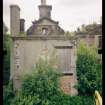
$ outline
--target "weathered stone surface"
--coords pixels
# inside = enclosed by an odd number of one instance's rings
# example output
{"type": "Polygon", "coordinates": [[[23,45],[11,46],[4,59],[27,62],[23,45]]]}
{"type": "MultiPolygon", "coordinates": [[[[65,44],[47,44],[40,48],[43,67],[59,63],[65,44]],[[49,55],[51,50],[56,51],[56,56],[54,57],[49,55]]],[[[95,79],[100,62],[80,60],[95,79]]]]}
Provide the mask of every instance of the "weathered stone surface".
{"type": "Polygon", "coordinates": [[[101,35],[79,35],[77,36],[78,40],[79,41],[83,42],[88,46],[93,46],[93,45],[97,47],[98,49],[99,42],[99,38],[97,38],[101,35]]]}
{"type": "Polygon", "coordinates": [[[46,5],[46,0],[41,0],[41,5],[46,5]]]}
{"type": "MultiPolygon", "coordinates": [[[[47,41],[32,39],[34,40],[28,39],[29,40],[24,39],[24,40],[20,38],[21,39],[16,39],[14,40],[13,55],[12,54],[13,59],[12,57],[13,62],[10,63],[12,63],[12,67],[14,67],[12,71],[12,75],[10,76],[14,79],[14,83],[16,80],[16,83],[14,85],[14,89],[16,86],[16,90],[18,86],[19,88],[21,83],[18,82],[21,81],[21,76],[26,73],[31,73],[33,69],[34,68],[37,61],[38,61],[39,57],[42,52],[42,49],[46,46],[48,50],[48,51],[53,52],[56,47],[54,46],[71,46],[71,45],[68,40],[45,40],[47,41]]],[[[73,60],[72,59],[71,64],[73,64],[76,62],[73,60]]],[[[73,51],[72,49],[71,52],[73,51]]],[[[70,55],[73,56],[75,55],[70,55]]],[[[74,70],[75,72],[75,69],[74,70]]]]}
{"type": "Polygon", "coordinates": [[[41,5],[39,5],[39,13],[40,17],[39,15],[39,20],[33,22],[33,23],[27,31],[27,35],[38,35],[43,34],[43,29],[46,29],[47,31],[46,35],[47,34],[48,35],[56,34],[57,35],[64,34],[64,30],[61,28],[60,27],[58,24],[59,23],[51,19],[51,14],[52,6],[50,5],[46,5],[46,0],[41,0],[41,5]]]}
{"type": "Polygon", "coordinates": [[[78,94],[77,90],[73,87],[74,85],[75,83],[76,85],[76,78],[74,78],[74,75],[63,75],[65,76],[61,76],[59,80],[60,84],[60,87],[62,91],[66,94],[71,95],[77,95],[78,94]]]}
{"type": "Polygon", "coordinates": [[[55,35],[53,34],[58,35],[63,35],[64,34],[64,30],[63,29],[59,27],[58,22],[56,22],[50,19],[44,18],[43,19],[39,19],[38,21],[33,22],[33,24],[27,31],[27,35],[42,35],[43,31],[43,30],[45,27],[48,31],[47,35],[55,35]]]}
{"type": "Polygon", "coordinates": [[[22,36],[10,37],[14,40],[20,40],[18,39],[23,40],[67,40],[67,38],[63,35],[53,35],[45,37],[46,36],[40,35],[31,35],[27,36],[22,36]]]}
{"type": "Polygon", "coordinates": [[[11,34],[12,36],[16,36],[19,35],[20,31],[20,8],[16,5],[10,5],[10,24],[11,34]]]}
{"type": "Polygon", "coordinates": [[[52,6],[48,5],[40,5],[39,8],[39,13],[40,19],[45,18],[51,19],[49,18],[51,18],[51,14],[52,6]]]}
{"type": "MultiPolygon", "coordinates": [[[[76,95],[77,93],[75,89],[73,87],[75,83],[76,85],[76,63],[75,65],[76,56],[74,51],[75,47],[71,44],[69,40],[67,40],[64,34],[64,30],[59,26],[58,22],[55,21],[51,19],[51,12],[52,6],[46,5],[46,1],[44,0],[42,0],[42,5],[39,6],[40,13],[40,17],[38,21],[34,21],[32,25],[27,31],[27,35],[25,36],[20,36],[19,33],[24,31],[24,20],[20,20],[20,11],[19,7],[15,5],[11,6],[11,31],[12,37],[11,35],[12,40],[11,53],[11,77],[9,78],[13,79],[13,82],[14,90],[19,90],[21,86],[21,76],[22,76],[27,73],[29,73],[28,74],[32,72],[33,68],[35,68],[37,62],[42,54],[43,49],[47,49],[49,53],[54,51],[55,50],[57,54],[58,58],[61,57],[62,61],[65,59],[66,62],[64,62],[68,70],[68,73],[73,73],[73,75],[71,76],[63,76],[61,79],[61,86],[65,93],[73,95],[76,95]],[[59,49],[57,46],[61,47],[63,46],[64,48],[65,46],[63,54],[64,53],[66,52],[68,56],[65,56],[68,57],[70,55],[69,59],[67,61],[66,59],[64,55],[59,57],[60,53],[59,49]],[[70,50],[65,51],[66,47],[68,50],[70,47],[70,50]],[[69,88],[69,86],[71,83],[71,88],[69,88]],[[70,62],[70,67],[69,65],[70,62]],[[70,53],[68,53],[69,51],[70,53]]],[[[62,71],[61,71],[62,73],[64,72],[62,71]]]]}

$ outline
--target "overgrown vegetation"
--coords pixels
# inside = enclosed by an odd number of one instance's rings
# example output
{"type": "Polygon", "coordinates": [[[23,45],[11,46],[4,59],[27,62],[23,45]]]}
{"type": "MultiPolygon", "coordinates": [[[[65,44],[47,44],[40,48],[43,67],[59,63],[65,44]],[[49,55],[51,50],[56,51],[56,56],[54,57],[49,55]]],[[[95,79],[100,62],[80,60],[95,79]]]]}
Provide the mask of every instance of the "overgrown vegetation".
{"type": "Polygon", "coordinates": [[[79,94],[84,95],[93,95],[96,89],[97,90],[101,92],[102,92],[102,66],[98,61],[98,54],[96,49],[92,47],[88,47],[82,43],[81,43],[79,47],[78,46],[77,55],[77,69],[78,83],[78,87],[77,85],[79,93],[79,94]]]}
{"type": "Polygon", "coordinates": [[[7,84],[9,85],[3,86],[3,105],[11,105],[11,102],[14,96],[13,87],[12,81],[11,81],[7,84]]]}
{"type": "MultiPolygon", "coordinates": [[[[21,90],[17,92],[14,95],[14,93],[11,81],[9,84],[8,84],[10,72],[10,49],[9,44],[10,46],[10,40],[8,35],[5,35],[4,37],[3,46],[4,52],[6,49],[7,54],[4,55],[4,64],[3,62],[4,67],[3,71],[4,79],[3,78],[5,84],[7,85],[3,87],[3,104],[6,105],[95,105],[94,100],[93,93],[94,95],[95,90],[99,90],[101,94],[102,90],[102,65],[98,62],[97,58],[98,59],[97,51],[96,49],[92,47],[92,48],[87,47],[82,44],[78,47],[77,54],[77,69],[78,83],[77,87],[79,92],[78,96],[72,96],[66,95],[60,90],[59,85],[59,78],[61,75],[58,71],[56,67],[55,68],[53,67],[55,63],[56,59],[56,56],[50,55],[54,58],[49,61],[43,60],[41,59],[39,63],[37,63],[36,68],[35,67],[32,74],[28,74],[23,77],[23,80],[21,90]]],[[[74,36],[71,36],[70,39],[72,40],[76,40],[74,36]]]]}
{"type": "Polygon", "coordinates": [[[3,82],[4,86],[6,84],[8,84],[10,73],[10,35],[6,33],[4,33],[3,38],[3,82]]]}
{"type": "Polygon", "coordinates": [[[58,87],[58,83],[57,78],[58,80],[59,73],[55,72],[52,67],[48,64],[44,65],[46,64],[41,62],[40,64],[37,64],[36,68],[32,74],[28,75],[27,75],[24,77],[21,91],[15,98],[12,104],[15,105],[13,104],[18,105],[29,105],[31,103],[32,105],[36,104],[34,105],[48,105],[46,104],[50,105],[48,104],[51,103],[51,98],[57,95],[60,95],[60,91],[58,87]]]}
{"type": "Polygon", "coordinates": [[[23,77],[23,81],[21,90],[16,93],[14,98],[11,96],[13,93],[9,87],[10,91],[5,91],[4,97],[4,101],[9,99],[9,101],[8,103],[4,102],[4,105],[94,105],[94,101],[93,97],[88,96],[90,97],[84,96],[86,97],[80,96],[74,96],[72,97],[68,95],[66,95],[60,90],[59,85],[59,77],[62,75],[59,72],[50,65],[52,63],[48,64],[45,64],[45,62],[41,61],[41,63],[38,63],[32,74],[28,74],[23,77]],[[8,94],[10,95],[7,95],[8,94]]]}

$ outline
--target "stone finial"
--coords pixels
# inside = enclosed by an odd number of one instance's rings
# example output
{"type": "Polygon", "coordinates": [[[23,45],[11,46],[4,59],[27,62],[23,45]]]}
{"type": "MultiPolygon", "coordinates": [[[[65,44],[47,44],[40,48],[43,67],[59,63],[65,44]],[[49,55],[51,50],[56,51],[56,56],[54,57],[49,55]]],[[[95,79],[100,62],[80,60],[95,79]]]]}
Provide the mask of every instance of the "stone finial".
{"type": "Polygon", "coordinates": [[[41,5],[46,5],[46,0],[41,0],[41,5]]]}

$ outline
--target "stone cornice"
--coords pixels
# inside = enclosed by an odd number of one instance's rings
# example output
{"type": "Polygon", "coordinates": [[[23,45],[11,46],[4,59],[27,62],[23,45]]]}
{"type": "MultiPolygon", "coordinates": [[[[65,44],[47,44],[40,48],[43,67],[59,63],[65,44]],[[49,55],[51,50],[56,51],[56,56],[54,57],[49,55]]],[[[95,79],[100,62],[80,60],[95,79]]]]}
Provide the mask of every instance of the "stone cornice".
{"type": "Polygon", "coordinates": [[[69,40],[63,35],[53,35],[45,37],[41,35],[31,35],[29,36],[12,36],[11,38],[14,40],[69,40]]]}

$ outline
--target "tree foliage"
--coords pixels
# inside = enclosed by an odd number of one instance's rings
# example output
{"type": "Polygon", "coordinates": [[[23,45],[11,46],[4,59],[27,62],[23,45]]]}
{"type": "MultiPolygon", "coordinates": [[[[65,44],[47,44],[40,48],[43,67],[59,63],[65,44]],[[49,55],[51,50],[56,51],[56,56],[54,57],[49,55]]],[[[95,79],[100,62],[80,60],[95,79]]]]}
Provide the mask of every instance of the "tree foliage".
{"type": "Polygon", "coordinates": [[[4,105],[94,105],[94,101],[93,97],[81,96],[74,96],[72,97],[68,95],[66,95],[60,90],[59,85],[58,79],[61,75],[52,67],[48,64],[45,64],[45,61],[42,65],[43,60],[39,65],[38,63],[32,74],[28,74],[23,77],[23,81],[22,86],[20,90],[21,91],[17,91],[13,99],[13,91],[11,86],[11,88],[7,87],[9,88],[5,89],[10,91],[5,91],[5,94],[3,96],[4,100],[4,105]]]}
{"type": "Polygon", "coordinates": [[[3,86],[3,105],[10,105],[12,101],[14,96],[13,87],[12,81],[9,81],[8,85],[3,86]]]}
{"type": "Polygon", "coordinates": [[[10,35],[6,33],[3,35],[3,83],[4,85],[8,83],[10,74],[10,35]]]}
{"type": "Polygon", "coordinates": [[[95,35],[101,35],[102,33],[102,24],[98,24],[94,22],[93,24],[84,25],[84,23],[80,28],[79,27],[75,33],[76,35],[81,34],[86,35],[84,34],[95,35]]]}
{"type": "Polygon", "coordinates": [[[46,105],[49,104],[50,100],[51,102],[51,97],[53,97],[55,95],[59,95],[60,93],[60,91],[58,87],[58,77],[59,73],[58,73],[54,70],[53,69],[49,64],[44,64],[46,63],[42,61],[40,64],[37,64],[35,70],[33,70],[33,73],[29,75],[30,74],[26,75],[25,76],[23,79],[21,91],[19,96],[18,98],[18,94],[16,97],[14,103],[13,101],[13,105],[15,104],[16,105],[29,105],[29,103],[32,103],[32,105],[40,105],[38,104],[42,105],[46,105]]]}
{"type": "Polygon", "coordinates": [[[76,61],[77,68],[78,84],[77,88],[78,87],[79,94],[86,95],[90,95],[94,94],[95,90],[97,90],[101,91],[102,89],[102,70],[101,65],[98,61],[98,57],[97,50],[95,48],[91,47],[92,48],[85,46],[85,45],[81,43],[79,47],[78,46],[77,55],[77,63],[76,61]]]}
{"type": "Polygon", "coordinates": [[[8,29],[4,22],[3,23],[3,34],[5,34],[8,30],[8,29]]]}

